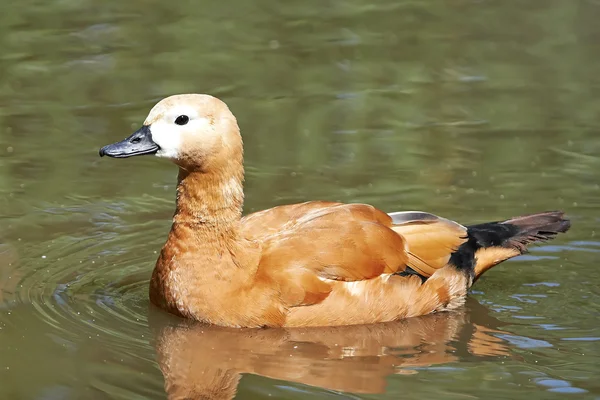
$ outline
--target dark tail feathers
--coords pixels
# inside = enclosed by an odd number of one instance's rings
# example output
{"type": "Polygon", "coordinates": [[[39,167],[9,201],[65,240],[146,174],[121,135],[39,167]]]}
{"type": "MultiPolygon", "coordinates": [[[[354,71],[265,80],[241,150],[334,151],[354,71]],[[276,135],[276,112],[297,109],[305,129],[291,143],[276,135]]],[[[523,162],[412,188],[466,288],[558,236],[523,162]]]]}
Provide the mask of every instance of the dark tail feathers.
{"type": "Polygon", "coordinates": [[[552,211],[517,217],[502,221],[472,225],[467,227],[468,240],[452,255],[451,262],[459,268],[471,271],[475,280],[488,269],[501,262],[526,252],[528,244],[550,240],[560,233],[566,232],[570,227],[570,221],[564,218],[564,213],[560,211],[552,211]]]}
{"type": "Polygon", "coordinates": [[[503,225],[516,227],[518,231],[515,236],[507,239],[505,245],[512,246],[517,249],[523,254],[526,250],[526,246],[531,243],[550,240],[554,238],[559,233],[563,233],[568,231],[571,225],[570,220],[564,218],[564,213],[560,211],[552,211],[542,213],[518,217],[510,219],[501,223],[503,225]]]}

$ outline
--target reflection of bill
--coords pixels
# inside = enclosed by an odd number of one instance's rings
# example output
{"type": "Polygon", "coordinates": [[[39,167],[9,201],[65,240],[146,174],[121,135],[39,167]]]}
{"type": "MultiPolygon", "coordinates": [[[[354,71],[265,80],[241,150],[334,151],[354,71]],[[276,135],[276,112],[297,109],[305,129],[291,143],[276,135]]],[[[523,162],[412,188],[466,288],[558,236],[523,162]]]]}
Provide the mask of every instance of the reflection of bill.
{"type": "Polygon", "coordinates": [[[488,310],[471,298],[466,307],[454,312],[433,314],[384,324],[319,328],[277,329],[230,329],[203,325],[189,321],[178,320],[167,323],[150,320],[156,331],[156,347],[159,364],[165,378],[165,387],[170,399],[191,398],[230,399],[234,397],[241,374],[247,373],[340,391],[359,393],[381,393],[385,391],[386,379],[389,375],[417,373],[414,368],[449,363],[466,357],[505,356],[510,354],[505,342],[494,336],[494,333],[506,333],[496,329],[503,324],[487,314],[488,310]]]}
{"type": "Polygon", "coordinates": [[[0,243],[0,309],[4,306],[6,302],[10,300],[10,296],[14,294],[20,279],[16,274],[16,270],[17,254],[15,249],[9,245],[0,243]]]}

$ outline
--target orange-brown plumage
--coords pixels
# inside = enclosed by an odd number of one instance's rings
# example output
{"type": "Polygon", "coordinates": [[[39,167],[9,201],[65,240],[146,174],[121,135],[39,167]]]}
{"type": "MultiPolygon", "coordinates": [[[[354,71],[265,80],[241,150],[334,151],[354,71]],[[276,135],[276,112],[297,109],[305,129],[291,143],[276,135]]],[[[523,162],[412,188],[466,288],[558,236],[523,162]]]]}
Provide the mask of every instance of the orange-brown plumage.
{"type": "Polygon", "coordinates": [[[459,307],[464,301],[468,288],[481,273],[505,259],[521,254],[528,243],[549,238],[569,228],[569,222],[559,212],[538,214],[501,222],[468,227],[424,212],[386,213],[366,204],[347,204],[318,201],[277,207],[242,217],[243,191],[243,153],[241,136],[234,116],[221,100],[205,95],[180,95],[164,99],[153,108],[141,129],[125,141],[103,148],[100,153],[116,157],[153,153],[170,159],[179,166],[176,210],[171,231],[158,259],[150,284],[150,298],[153,303],[175,314],[213,324],[236,327],[345,325],[384,322],[459,307]]]}

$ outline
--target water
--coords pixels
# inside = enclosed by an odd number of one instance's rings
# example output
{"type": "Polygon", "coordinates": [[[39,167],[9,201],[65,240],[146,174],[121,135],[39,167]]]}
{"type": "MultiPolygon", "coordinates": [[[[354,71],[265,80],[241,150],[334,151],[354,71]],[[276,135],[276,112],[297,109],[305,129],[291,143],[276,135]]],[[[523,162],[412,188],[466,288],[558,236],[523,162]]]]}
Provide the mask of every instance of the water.
{"type": "Polygon", "coordinates": [[[349,398],[354,399],[419,398],[429,396],[446,399],[482,398],[547,399],[599,398],[600,242],[596,235],[600,213],[600,142],[599,129],[600,92],[599,1],[408,1],[246,2],[73,1],[7,3],[0,17],[0,272],[0,399],[135,399],[196,396],[249,399],[349,398]],[[157,253],[165,239],[173,209],[176,168],[154,157],[125,160],[99,159],[98,147],[121,139],[137,128],[157,99],[178,92],[208,92],[224,99],[238,117],[246,144],[246,212],[285,203],[316,199],[369,202],[388,211],[422,209],[467,223],[493,220],[535,211],[562,208],[574,221],[570,233],[492,271],[477,283],[464,310],[378,326],[300,331],[235,331],[192,325],[151,308],[146,287],[157,253]]]}

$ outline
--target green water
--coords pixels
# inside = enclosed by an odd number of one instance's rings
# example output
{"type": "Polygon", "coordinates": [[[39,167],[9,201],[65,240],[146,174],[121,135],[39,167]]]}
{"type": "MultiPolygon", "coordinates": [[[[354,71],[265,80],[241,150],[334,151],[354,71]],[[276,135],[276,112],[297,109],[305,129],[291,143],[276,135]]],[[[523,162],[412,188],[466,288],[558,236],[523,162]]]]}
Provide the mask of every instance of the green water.
{"type": "Polygon", "coordinates": [[[596,236],[600,213],[600,2],[594,0],[364,1],[280,2],[270,0],[223,2],[29,0],[5,3],[0,20],[0,399],[133,399],[188,398],[228,398],[251,399],[386,399],[435,397],[441,399],[505,398],[524,399],[600,398],[600,271],[600,241],[596,236]],[[139,126],[156,100],[179,92],[203,92],[222,97],[238,117],[246,148],[246,212],[311,198],[371,203],[387,211],[422,209],[467,223],[494,220],[535,211],[563,208],[574,222],[570,233],[535,249],[528,255],[497,267],[477,283],[465,308],[456,313],[431,316],[381,326],[305,332],[233,331],[190,325],[149,307],[147,281],[171,223],[176,167],[152,157],[125,160],[99,159],[99,147],[123,138],[139,126]],[[214,395],[220,384],[229,389],[214,395]]]}

